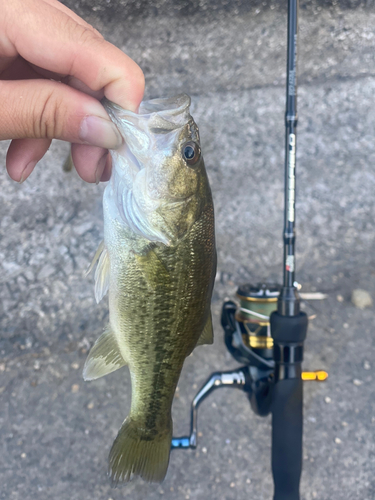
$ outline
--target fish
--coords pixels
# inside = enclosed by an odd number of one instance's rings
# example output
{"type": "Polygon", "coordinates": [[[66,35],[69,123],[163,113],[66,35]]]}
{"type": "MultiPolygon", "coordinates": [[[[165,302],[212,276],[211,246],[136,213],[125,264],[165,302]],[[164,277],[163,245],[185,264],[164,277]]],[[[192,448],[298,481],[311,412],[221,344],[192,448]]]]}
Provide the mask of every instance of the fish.
{"type": "Polygon", "coordinates": [[[123,137],[123,146],[112,152],[112,176],[103,193],[104,238],[94,257],[90,270],[97,264],[95,275],[95,295],[98,303],[108,291],[109,303],[109,323],[90,351],[83,370],[83,378],[87,381],[94,380],[127,365],[130,373],[132,392],[130,412],[123,423],[109,453],[109,474],[113,483],[126,482],[138,476],[148,482],[161,482],[166,475],[169,462],[173,426],[171,412],[174,395],[184,362],[197,345],[214,343],[210,306],[216,270],[215,226],[212,195],[202,155],[198,127],[190,114],[190,96],[183,94],[172,98],[154,99],[142,102],[137,113],[130,112],[107,100],[102,101],[107,112],[123,137]]]}

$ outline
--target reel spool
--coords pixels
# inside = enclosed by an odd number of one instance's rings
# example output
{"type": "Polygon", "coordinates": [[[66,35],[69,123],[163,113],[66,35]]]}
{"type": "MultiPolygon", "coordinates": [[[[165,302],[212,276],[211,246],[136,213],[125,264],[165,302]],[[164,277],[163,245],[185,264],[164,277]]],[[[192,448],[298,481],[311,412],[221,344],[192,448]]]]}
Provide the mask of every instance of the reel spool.
{"type": "Polygon", "coordinates": [[[242,323],[246,333],[242,335],[244,343],[247,347],[251,349],[264,358],[269,359],[273,359],[273,340],[271,336],[270,319],[271,313],[277,309],[277,302],[280,292],[280,285],[273,283],[259,283],[255,285],[247,284],[239,286],[236,295],[240,302],[240,307],[236,310],[235,318],[238,322],[242,323]]]}

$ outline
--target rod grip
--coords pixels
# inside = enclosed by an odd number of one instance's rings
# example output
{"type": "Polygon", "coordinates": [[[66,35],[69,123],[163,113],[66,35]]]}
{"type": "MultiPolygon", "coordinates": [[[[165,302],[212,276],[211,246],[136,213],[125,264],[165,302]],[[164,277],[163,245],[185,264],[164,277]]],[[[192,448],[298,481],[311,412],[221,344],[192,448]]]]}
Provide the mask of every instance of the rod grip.
{"type": "Polygon", "coordinates": [[[302,378],[298,378],[286,379],[277,381],[273,390],[272,415],[272,469],[275,489],[274,500],[300,500],[299,488],[302,466],[303,396],[302,378]]]}

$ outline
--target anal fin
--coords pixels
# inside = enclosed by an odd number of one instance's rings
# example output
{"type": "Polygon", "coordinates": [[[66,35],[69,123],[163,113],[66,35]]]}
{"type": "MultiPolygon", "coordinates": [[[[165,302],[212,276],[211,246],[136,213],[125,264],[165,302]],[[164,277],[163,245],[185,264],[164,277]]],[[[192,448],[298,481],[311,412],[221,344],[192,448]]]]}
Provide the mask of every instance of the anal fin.
{"type": "Polygon", "coordinates": [[[94,380],[108,374],[113,372],[127,364],[120,352],[116,339],[109,325],[108,326],[92,347],[85,363],[83,371],[83,377],[85,381],[94,380]]]}

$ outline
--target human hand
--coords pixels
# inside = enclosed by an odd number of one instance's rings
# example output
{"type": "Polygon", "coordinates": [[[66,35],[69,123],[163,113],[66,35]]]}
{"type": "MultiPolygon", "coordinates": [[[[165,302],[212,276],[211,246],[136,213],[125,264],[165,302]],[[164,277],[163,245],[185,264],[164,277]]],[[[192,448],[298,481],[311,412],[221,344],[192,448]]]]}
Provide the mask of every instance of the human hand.
{"type": "Polygon", "coordinates": [[[144,76],[138,65],[119,49],[103,39],[101,34],[69,9],[56,0],[0,0],[0,140],[13,139],[8,150],[6,164],[9,175],[12,179],[21,182],[29,176],[36,164],[46,153],[53,138],[72,142],[72,159],[79,174],[86,182],[97,182],[108,179],[110,175],[110,157],[106,148],[115,148],[121,144],[121,137],[99,101],[104,96],[128,110],[136,111],[142,99],[144,90],[144,76]]]}

